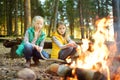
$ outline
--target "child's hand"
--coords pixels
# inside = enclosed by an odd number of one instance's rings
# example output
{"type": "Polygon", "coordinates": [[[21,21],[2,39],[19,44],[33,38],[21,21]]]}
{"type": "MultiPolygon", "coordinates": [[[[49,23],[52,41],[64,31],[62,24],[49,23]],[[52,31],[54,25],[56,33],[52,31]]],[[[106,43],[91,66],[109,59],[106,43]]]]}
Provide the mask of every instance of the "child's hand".
{"type": "Polygon", "coordinates": [[[34,48],[38,51],[41,51],[41,48],[39,46],[35,45],[34,44],[34,48]]]}
{"type": "Polygon", "coordinates": [[[72,47],[76,47],[76,44],[74,43],[68,43],[67,46],[70,47],[71,46],[72,47]]]}

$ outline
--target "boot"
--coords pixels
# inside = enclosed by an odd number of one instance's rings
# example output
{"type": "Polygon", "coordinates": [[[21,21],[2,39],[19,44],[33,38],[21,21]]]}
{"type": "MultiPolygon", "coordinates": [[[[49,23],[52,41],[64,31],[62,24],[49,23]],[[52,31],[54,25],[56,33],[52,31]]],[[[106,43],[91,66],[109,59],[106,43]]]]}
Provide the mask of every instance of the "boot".
{"type": "Polygon", "coordinates": [[[33,57],[34,64],[32,65],[37,66],[41,65],[40,64],[39,59],[35,57],[33,57]]]}
{"type": "Polygon", "coordinates": [[[29,59],[30,60],[26,60],[25,68],[26,66],[26,68],[30,68],[31,60],[29,59]]]}

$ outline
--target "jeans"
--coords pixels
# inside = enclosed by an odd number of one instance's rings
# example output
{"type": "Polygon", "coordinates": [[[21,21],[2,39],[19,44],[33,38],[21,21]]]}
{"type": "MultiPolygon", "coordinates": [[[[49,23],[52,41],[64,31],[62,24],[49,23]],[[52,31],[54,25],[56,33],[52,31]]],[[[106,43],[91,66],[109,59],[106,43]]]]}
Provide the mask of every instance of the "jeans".
{"type": "MultiPolygon", "coordinates": [[[[37,59],[43,59],[43,58],[40,54],[40,52],[35,49],[32,45],[31,43],[25,43],[24,47],[24,51],[23,52],[26,60],[30,60],[32,56],[33,57],[37,59]]],[[[42,54],[45,58],[49,58],[49,54],[44,51],[41,52],[42,54]]]]}
{"type": "Polygon", "coordinates": [[[57,54],[59,54],[58,59],[60,59],[64,60],[69,56],[71,56],[75,54],[76,52],[76,48],[72,47],[67,47],[69,48],[61,49],[60,52],[57,54]]]}

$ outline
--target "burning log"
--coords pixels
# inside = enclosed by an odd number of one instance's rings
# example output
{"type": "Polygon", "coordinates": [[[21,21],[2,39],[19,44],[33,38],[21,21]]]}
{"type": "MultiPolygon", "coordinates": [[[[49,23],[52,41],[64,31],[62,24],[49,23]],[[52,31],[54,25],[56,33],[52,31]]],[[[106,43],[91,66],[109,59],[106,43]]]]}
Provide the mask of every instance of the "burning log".
{"type": "Polygon", "coordinates": [[[69,78],[75,79],[78,80],[107,80],[106,76],[100,72],[98,71],[91,70],[80,68],[71,68],[68,66],[62,64],[62,65],[55,63],[53,64],[52,64],[48,67],[46,71],[49,73],[56,73],[58,76],[63,77],[63,80],[69,80],[69,78]]]}

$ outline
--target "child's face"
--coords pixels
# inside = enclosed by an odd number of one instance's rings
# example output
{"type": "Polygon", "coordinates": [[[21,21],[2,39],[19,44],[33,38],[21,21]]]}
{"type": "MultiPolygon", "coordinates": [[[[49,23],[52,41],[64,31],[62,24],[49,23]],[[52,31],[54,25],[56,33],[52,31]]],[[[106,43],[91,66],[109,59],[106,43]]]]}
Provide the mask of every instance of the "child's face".
{"type": "Polygon", "coordinates": [[[66,31],[66,26],[62,25],[59,25],[57,29],[59,33],[59,34],[63,35],[66,31]]]}
{"type": "Polygon", "coordinates": [[[38,21],[37,19],[34,25],[36,30],[40,30],[43,26],[43,20],[42,19],[38,19],[38,21]]]}

